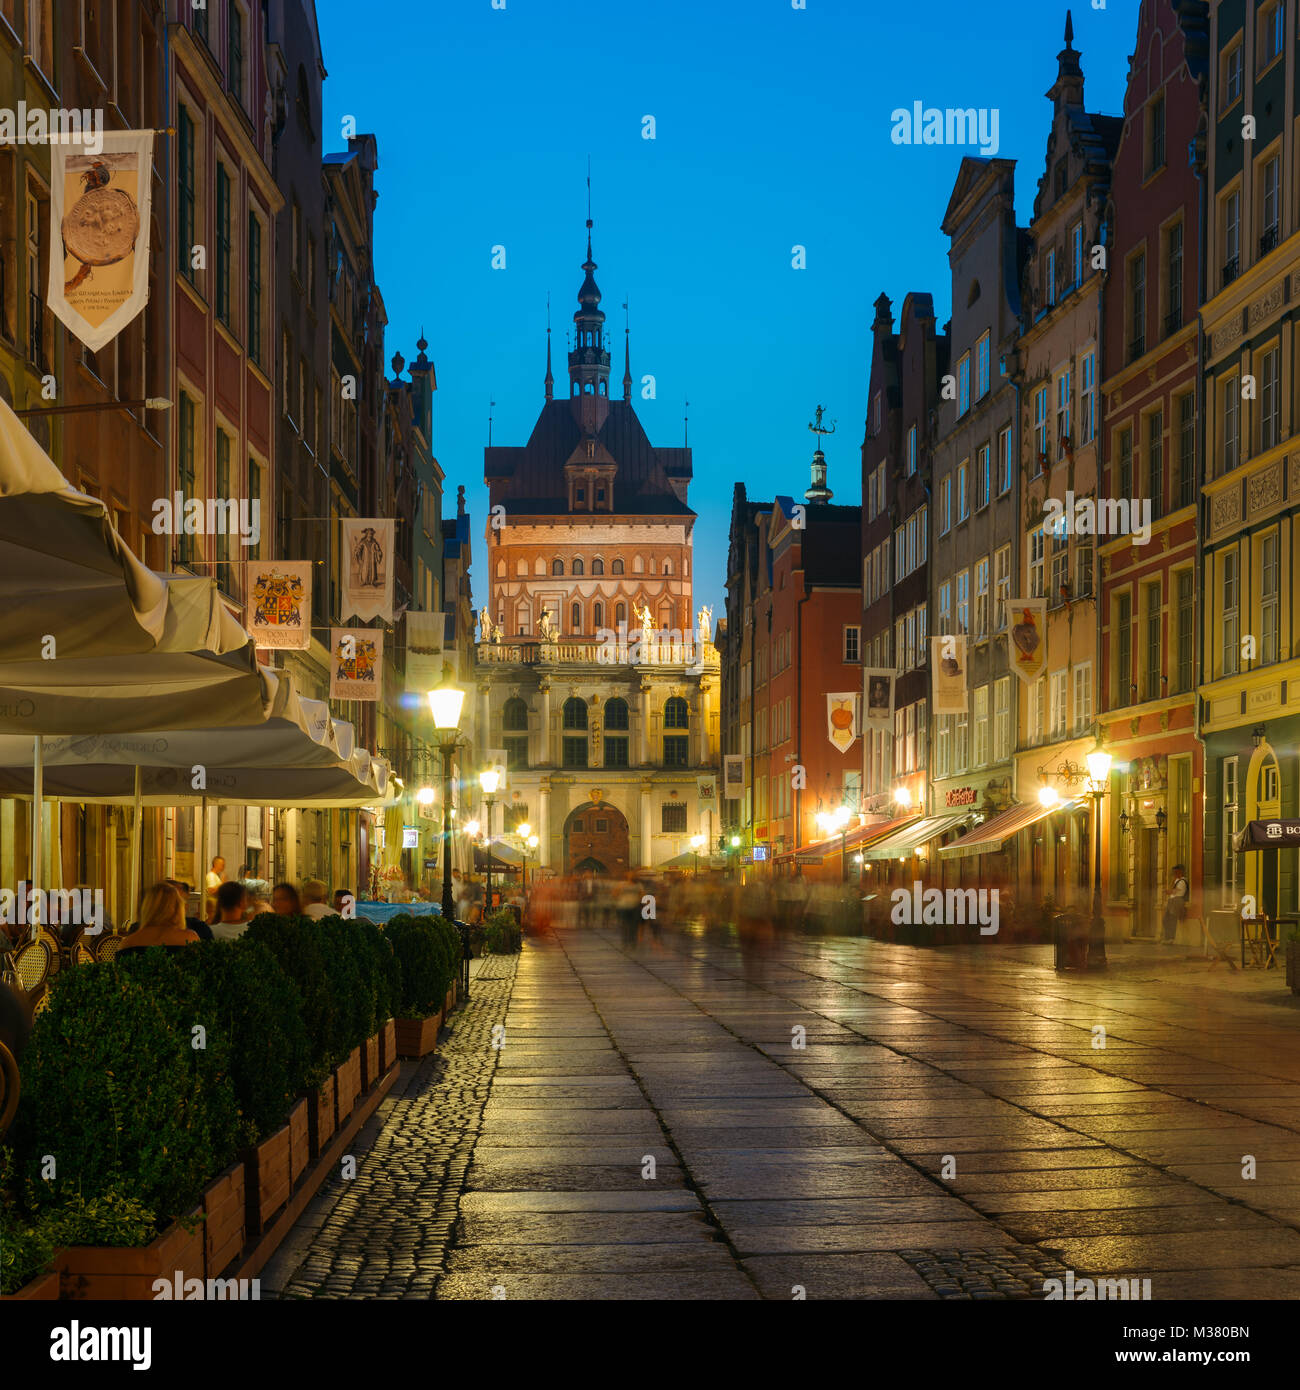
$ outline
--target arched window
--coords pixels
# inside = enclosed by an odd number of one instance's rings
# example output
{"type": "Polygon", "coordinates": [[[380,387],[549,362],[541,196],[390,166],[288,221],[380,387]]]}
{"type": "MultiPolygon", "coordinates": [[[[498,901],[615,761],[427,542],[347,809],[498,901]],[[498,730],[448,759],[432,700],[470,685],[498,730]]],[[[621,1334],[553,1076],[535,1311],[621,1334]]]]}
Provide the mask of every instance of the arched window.
{"type": "Polygon", "coordinates": [[[526,702],[522,698],[514,697],[506,701],[503,710],[503,732],[526,732],[528,727],[528,714],[526,702]]]}
{"type": "Polygon", "coordinates": [[[615,621],[616,625],[625,624],[627,620],[627,610],[625,602],[619,602],[616,607],[615,614],[615,621]]]}
{"type": "Polygon", "coordinates": [[[666,576],[672,575],[672,561],[666,558],[663,564],[663,569],[662,573],[666,576]]]}
{"type": "Polygon", "coordinates": [[[614,575],[624,575],[624,563],[621,558],[613,559],[611,573],[614,575]]]}
{"type": "Polygon", "coordinates": [[[499,559],[496,568],[496,574],[498,578],[504,578],[506,574],[506,565],[504,559],[499,559]]]}
{"type": "Polygon", "coordinates": [[[581,632],[582,623],[581,614],[581,606],[579,602],[574,602],[571,606],[571,630],[573,634],[577,634],[581,632]]]}
{"type": "Polygon", "coordinates": [[[593,613],[593,625],[595,629],[599,631],[604,625],[604,612],[603,603],[598,601],[594,604],[593,613]]]}
{"type": "Polygon", "coordinates": [[[604,564],[602,558],[594,558],[592,564],[592,576],[603,576],[604,572],[604,564]]]}
{"type": "Polygon", "coordinates": [[[621,698],[616,697],[607,700],[604,706],[604,726],[606,731],[627,731],[629,727],[629,708],[626,701],[621,698]]]}
{"type": "Polygon", "coordinates": [[[633,566],[633,574],[639,574],[644,573],[644,562],[642,556],[638,555],[634,557],[633,566]]]}
{"type": "Polygon", "coordinates": [[[535,575],[540,576],[544,576],[546,572],[545,560],[541,557],[537,557],[535,561],[534,570],[535,575]]]}
{"type": "Polygon", "coordinates": [[[587,703],[579,697],[570,697],[564,703],[562,710],[562,724],[565,731],[587,730],[588,724],[587,703]]]}
{"type": "Polygon", "coordinates": [[[525,559],[521,558],[516,561],[516,573],[517,577],[526,577],[528,573],[528,565],[525,559]]]}
{"type": "Polygon", "coordinates": [[[565,573],[562,559],[555,558],[552,563],[552,575],[561,576],[565,573]]]}
{"type": "Polygon", "coordinates": [[[582,576],[584,573],[584,561],[580,558],[574,558],[571,564],[571,574],[575,576],[582,576]]]}
{"type": "Polygon", "coordinates": [[[664,726],[663,747],[663,762],[666,767],[684,767],[689,765],[689,733],[689,710],[686,700],[680,697],[672,697],[665,703],[663,715],[664,726]]]}

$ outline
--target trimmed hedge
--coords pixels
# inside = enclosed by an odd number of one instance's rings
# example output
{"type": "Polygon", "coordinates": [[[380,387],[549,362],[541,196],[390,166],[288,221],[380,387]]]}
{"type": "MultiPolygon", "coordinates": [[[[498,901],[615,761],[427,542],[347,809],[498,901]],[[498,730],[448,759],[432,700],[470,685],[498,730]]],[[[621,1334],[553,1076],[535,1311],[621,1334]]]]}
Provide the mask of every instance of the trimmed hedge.
{"type": "Polygon", "coordinates": [[[301,1079],[302,1089],[311,1090],[322,1086],[335,1060],[337,1024],[338,1004],[323,939],[312,919],[267,913],[254,918],[239,940],[263,944],[299,991],[302,1020],[308,1040],[306,1066],[301,1079]]]}
{"type": "Polygon", "coordinates": [[[487,920],[484,930],[484,938],[483,949],[485,954],[498,954],[519,953],[522,948],[522,931],[514,913],[510,908],[503,907],[495,911],[487,920]]]}
{"type": "Polygon", "coordinates": [[[386,924],[384,933],[390,944],[399,969],[399,988],[396,1015],[404,1018],[421,1019],[436,1015],[442,1008],[452,977],[447,948],[447,932],[459,939],[458,934],[439,918],[423,915],[416,917],[400,913],[386,924]]]}

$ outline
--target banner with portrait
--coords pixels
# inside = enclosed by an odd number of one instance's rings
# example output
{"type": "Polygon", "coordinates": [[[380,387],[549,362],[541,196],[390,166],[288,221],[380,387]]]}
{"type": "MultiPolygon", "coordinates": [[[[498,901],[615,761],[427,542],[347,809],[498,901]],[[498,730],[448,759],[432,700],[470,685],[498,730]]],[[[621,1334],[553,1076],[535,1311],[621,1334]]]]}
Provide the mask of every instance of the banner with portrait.
{"type": "Polygon", "coordinates": [[[106,132],[101,129],[88,139],[88,132],[50,131],[51,187],[51,222],[48,291],[48,308],[93,353],[113,340],[146,306],[148,291],[153,131],[106,132]]]}
{"type": "Polygon", "coordinates": [[[862,720],[865,729],[892,731],[895,672],[891,669],[877,668],[865,668],[863,673],[864,701],[862,720]]]}
{"type": "Polygon", "coordinates": [[[380,628],[331,628],[331,665],[330,698],[341,700],[376,701],[381,697],[384,631],[380,628]]]}
{"type": "Polygon", "coordinates": [[[827,694],[827,732],[829,741],[842,754],[847,752],[857,740],[861,725],[861,695],[855,691],[827,694]]]}
{"type": "Polygon", "coordinates": [[[1007,609],[1011,641],[1009,651],[1012,668],[1023,681],[1031,684],[1044,674],[1047,654],[1046,631],[1046,598],[1008,600],[1007,609]]]}
{"type": "Polygon", "coordinates": [[[739,800],[743,798],[744,784],[744,755],[723,755],[723,776],[724,800],[739,800]]]}
{"type": "Polygon", "coordinates": [[[343,517],[342,521],[343,589],[341,615],[359,622],[377,618],[386,623],[393,623],[394,589],[393,559],[395,522],[389,519],[343,517]]]}
{"type": "Polygon", "coordinates": [[[933,711],[937,714],[960,714],[968,712],[967,661],[967,639],[963,636],[948,635],[932,637],[931,663],[933,675],[933,711]]]}
{"type": "Polygon", "coordinates": [[[248,562],[246,569],[248,596],[244,624],[257,646],[263,648],[304,650],[310,648],[311,622],[312,561],[277,561],[273,562],[248,562]]]}

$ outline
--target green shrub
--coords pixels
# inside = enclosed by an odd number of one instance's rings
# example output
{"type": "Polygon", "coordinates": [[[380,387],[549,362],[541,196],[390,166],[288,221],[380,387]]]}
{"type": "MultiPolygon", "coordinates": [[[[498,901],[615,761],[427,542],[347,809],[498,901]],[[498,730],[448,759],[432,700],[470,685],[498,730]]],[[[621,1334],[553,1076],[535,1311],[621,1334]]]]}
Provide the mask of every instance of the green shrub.
{"type": "Polygon", "coordinates": [[[393,1015],[400,989],[400,970],[389,940],[375,924],[367,919],[358,918],[351,926],[356,938],[363,942],[375,1001],[376,1032],[393,1015]]]}
{"type": "Polygon", "coordinates": [[[11,1295],[48,1269],[56,1246],[48,1221],[30,1215],[22,1209],[12,1188],[13,1180],[13,1152],[7,1148],[0,1152],[0,1294],[11,1295]]]}
{"type": "Polygon", "coordinates": [[[512,910],[508,908],[500,908],[487,919],[484,931],[484,952],[490,954],[503,954],[520,952],[522,944],[522,933],[512,910]]]}
{"type": "Polygon", "coordinates": [[[301,1002],[301,1016],[308,1042],[307,1064],[301,1079],[302,1089],[311,1090],[323,1084],[336,1057],[334,1053],[337,1008],[335,986],[331,979],[330,965],[321,935],[312,929],[315,924],[308,918],[262,914],[254,918],[239,940],[260,943],[268,949],[280,967],[298,989],[301,1002]]]}
{"type": "Polygon", "coordinates": [[[440,919],[428,916],[414,917],[401,913],[386,924],[385,933],[399,968],[400,986],[396,1010],[397,1016],[408,1018],[427,1018],[441,1011],[451,978],[446,951],[446,925],[440,919]]]}
{"type": "Polygon", "coordinates": [[[120,1247],[139,1247],[149,1244],[155,1237],[158,1225],[153,1212],[138,1201],[115,1190],[89,1199],[74,1193],[60,1206],[40,1209],[37,1219],[52,1238],[56,1247],[78,1245],[120,1247]]]}
{"type": "Polygon", "coordinates": [[[33,1191],[42,1205],[115,1194],[143,1205],[163,1222],[189,1212],[205,1186],[232,1161],[248,1135],[238,1116],[228,1047],[219,1030],[209,1030],[204,1049],[192,1047],[192,1025],[205,1022],[196,970],[179,968],[180,955],[138,950],[112,962],[80,966],[55,977],[48,1007],[39,1017],[21,1063],[22,1098],[11,1134],[16,1181],[29,1207],[33,1191]],[[54,1159],[54,1177],[43,1178],[46,1155],[54,1159]]]}
{"type": "Polygon", "coordinates": [[[374,1033],[374,999],[360,964],[360,947],[353,942],[353,924],[336,916],[302,923],[303,931],[314,936],[320,944],[325,966],[327,985],[333,996],[333,1013],[329,1057],[331,1065],[340,1065],[353,1050],[374,1033]]]}

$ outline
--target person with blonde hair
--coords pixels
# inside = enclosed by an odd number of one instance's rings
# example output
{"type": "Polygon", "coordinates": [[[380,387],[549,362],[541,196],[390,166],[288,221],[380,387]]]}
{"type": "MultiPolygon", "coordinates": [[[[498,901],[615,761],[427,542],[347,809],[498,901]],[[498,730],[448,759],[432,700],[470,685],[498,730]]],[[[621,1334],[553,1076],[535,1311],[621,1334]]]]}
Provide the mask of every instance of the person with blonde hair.
{"type": "Polygon", "coordinates": [[[187,927],[183,901],[178,891],[170,882],[160,882],[147,889],[141,903],[139,924],[125,939],[120,951],[159,946],[171,950],[183,949],[199,941],[198,935],[187,927]]]}

